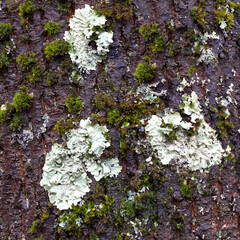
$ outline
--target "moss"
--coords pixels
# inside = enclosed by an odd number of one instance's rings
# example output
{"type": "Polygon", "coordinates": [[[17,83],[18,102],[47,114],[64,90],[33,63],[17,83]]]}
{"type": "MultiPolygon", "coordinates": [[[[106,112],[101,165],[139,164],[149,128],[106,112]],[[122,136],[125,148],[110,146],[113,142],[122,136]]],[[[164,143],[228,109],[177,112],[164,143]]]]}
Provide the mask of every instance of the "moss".
{"type": "Polygon", "coordinates": [[[30,15],[36,10],[32,3],[32,0],[25,0],[27,1],[19,5],[19,15],[21,20],[21,24],[24,25],[24,22],[25,24],[29,16],[30,15]]]}
{"type": "Polygon", "coordinates": [[[60,26],[60,25],[54,22],[50,21],[49,21],[45,24],[44,29],[50,37],[51,34],[52,35],[57,34],[59,32],[60,26]]]}
{"type": "Polygon", "coordinates": [[[59,11],[68,12],[71,6],[71,2],[68,0],[58,0],[58,3],[57,8],[59,11]]]}
{"type": "Polygon", "coordinates": [[[16,93],[13,99],[13,100],[12,104],[16,111],[17,112],[21,112],[30,108],[33,98],[33,94],[28,94],[28,88],[25,86],[20,87],[21,91],[16,93]]]}
{"type": "Polygon", "coordinates": [[[50,70],[50,71],[46,73],[46,78],[47,86],[51,87],[53,85],[56,83],[57,83],[58,79],[56,74],[52,73],[54,72],[50,70]]]}
{"type": "Polygon", "coordinates": [[[8,55],[4,49],[0,54],[0,70],[3,70],[7,68],[11,61],[11,59],[8,55]]]}
{"type": "Polygon", "coordinates": [[[48,44],[45,48],[44,53],[47,59],[49,60],[54,58],[54,57],[68,54],[68,53],[71,48],[70,44],[67,42],[63,40],[58,39],[48,44]]]}
{"type": "Polygon", "coordinates": [[[34,53],[30,53],[28,56],[25,51],[18,56],[16,60],[18,64],[22,67],[25,72],[25,75],[27,79],[29,79],[30,82],[34,83],[38,81],[41,81],[42,71],[39,65],[38,64],[34,53]]]}
{"type": "Polygon", "coordinates": [[[112,109],[108,110],[108,118],[107,120],[109,124],[117,125],[121,125],[120,124],[123,118],[122,117],[119,111],[115,109],[112,109]]]}
{"type": "Polygon", "coordinates": [[[58,121],[57,122],[54,127],[53,129],[57,131],[59,135],[64,136],[65,136],[68,131],[73,128],[73,121],[74,120],[70,119],[63,118],[58,121]]]}
{"type": "Polygon", "coordinates": [[[211,106],[210,105],[209,110],[214,113],[218,113],[218,111],[215,107],[211,106]]]}
{"type": "Polygon", "coordinates": [[[98,109],[104,109],[106,107],[110,107],[115,105],[115,102],[112,95],[109,95],[103,92],[99,92],[95,95],[94,100],[94,106],[98,109]]]}
{"type": "Polygon", "coordinates": [[[196,22],[200,25],[202,26],[206,26],[207,22],[205,18],[206,18],[206,10],[205,12],[203,8],[200,4],[199,6],[195,6],[191,11],[191,15],[196,22]]]}
{"type": "Polygon", "coordinates": [[[158,24],[154,23],[151,24],[151,25],[148,23],[143,24],[140,28],[139,31],[139,32],[144,38],[146,41],[150,41],[155,39],[159,34],[158,28],[158,24]]]}
{"type": "Polygon", "coordinates": [[[188,75],[190,78],[195,71],[196,70],[196,66],[195,65],[191,65],[188,72],[188,75]]]}
{"type": "Polygon", "coordinates": [[[7,0],[7,8],[8,12],[13,13],[18,11],[19,4],[18,0],[7,0]]]}
{"type": "Polygon", "coordinates": [[[115,19],[118,21],[120,21],[125,20],[132,16],[133,7],[131,6],[132,0],[120,0],[122,1],[116,0],[114,0],[110,2],[112,3],[108,3],[102,2],[97,6],[95,10],[97,13],[97,14],[106,16],[106,17],[115,19]]]}
{"type": "Polygon", "coordinates": [[[165,42],[163,37],[160,33],[158,29],[158,24],[154,23],[153,23],[150,25],[149,23],[145,23],[139,28],[139,32],[144,38],[148,43],[148,47],[155,53],[163,52],[164,50],[165,42]]]}
{"type": "Polygon", "coordinates": [[[4,104],[5,105],[1,107],[0,112],[0,123],[1,125],[4,121],[5,122],[10,119],[10,114],[9,114],[11,107],[9,103],[8,102],[4,104]]]}
{"type": "Polygon", "coordinates": [[[230,2],[229,3],[229,8],[235,12],[233,13],[238,13],[240,9],[240,3],[230,2]]]}
{"type": "Polygon", "coordinates": [[[70,94],[67,98],[65,103],[67,108],[70,113],[75,114],[80,114],[80,113],[82,109],[83,103],[80,97],[76,95],[72,94],[70,94]]]}
{"type": "Polygon", "coordinates": [[[234,17],[233,13],[231,13],[223,9],[216,9],[214,12],[214,18],[217,25],[218,26],[220,26],[221,22],[225,22],[226,24],[226,29],[229,30],[231,26],[234,26],[234,17]]]}
{"type": "Polygon", "coordinates": [[[34,53],[30,53],[29,56],[25,53],[27,52],[24,52],[22,53],[18,56],[16,60],[19,65],[25,70],[29,70],[32,66],[36,64],[35,54],[34,53]]]}
{"type": "MultiPolygon", "coordinates": [[[[49,211],[48,213],[47,209],[44,209],[40,211],[38,209],[34,215],[34,219],[35,218],[29,231],[29,233],[33,234],[37,233],[41,233],[43,229],[43,225],[45,221],[49,218],[49,211]]],[[[36,238],[39,239],[43,239],[41,238],[36,238]]]]}
{"type": "Polygon", "coordinates": [[[169,50],[169,54],[172,58],[173,57],[179,54],[180,52],[179,46],[177,45],[175,41],[173,41],[169,44],[168,48],[169,50]]]}
{"type": "Polygon", "coordinates": [[[184,198],[190,199],[192,200],[193,198],[194,190],[192,186],[188,185],[186,180],[184,180],[181,184],[181,193],[184,198]]]}
{"type": "Polygon", "coordinates": [[[234,125],[226,118],[228,118],[228,114],[226,114],[225,109],[224,109],[219,112],[219,117],[218,115],[219,120],[216,125],[219,130],[220,133],[223,138],[227,138],[227,134],[228,130],[234,128],[234,125]]]}
{"type": "Polygon", "coordinates": [[[156,72],[156,66],[155,64],[151,64],[151,59],[147,56],[143,58],[144,61],[138,64],[137,69],[136,67],[135,77],[141,82],[147,82],[153,79],[154,76],[156,72]]]}
{"type": "Polygon", "coordinates": [[[6,37],[12,33],[13,29],[11,24],[9,23],[0,23],[0,40],[2,40],[6,38],[6,37]]]}
{"type": "Polygon", "coordinates": [[[15,113],[15,115],[14,113],[10,123],[10,129],[13,131],[19,130],[23,125],[24,124],[24,120],[23,116],[18,113],[15,113]]]}
{"type": "Polygon", "coordinates": [[[153,40],[155,41],[150,45],[150,49],[151,49],[153,53],[157,53],[164,52],[165,42],[163,36],[159,36],[161,37],[157,37],[153,40]]]}

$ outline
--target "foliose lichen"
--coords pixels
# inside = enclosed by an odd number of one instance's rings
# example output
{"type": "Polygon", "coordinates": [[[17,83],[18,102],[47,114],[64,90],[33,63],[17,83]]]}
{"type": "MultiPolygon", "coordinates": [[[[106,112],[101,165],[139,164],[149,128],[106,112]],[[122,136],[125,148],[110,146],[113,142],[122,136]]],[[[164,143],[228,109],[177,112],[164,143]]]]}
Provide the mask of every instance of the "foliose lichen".
{"type": "Polygon", "coordinates": [[[190,96],[185,94],[184,93],[180,107],[182,110],[182,116],[179,112],[170,112],[161,117],[154,115],[149,120],[145,130],[147,134],[148,140],[155,151],[162,164],[168,164],[174,160],[178,166],[188,167],[193,170],[207,171],[212,166],[220,163],[222,158],[224,155],[224,150],[215,135],[215,130],[210,127],[206,122],[203,115],[201,113],[201,108],[199,103],[197,94],[194,91],[190,96]],[[185,118],[189,118],[189,120],[183,120],[183,114],[185,118]]]}
{"type": "Polygon", "coordinates": [[[72,61],[74,63],[78,66],[79,69],[95,70],[97,63],[102,61],[106,56],[109,51],[109,46],[112,42],[113,32],[109,32],[105,31],[106,20],[105,16],[98,16],[91,6],[87,5],[82,9],[77,9],[74,14],[72,19],[70,19],[70,30],[65,32],[64,39],[72,45],[72,48],[69,53],[72,61]]]}
{"type": "Polygon", "coordinates": [[[102,159],[101,156],[106,147],[110,147],[110,141],[107,140],[106,135],[109,132],[105,126],[96,125],[92,125],[90,119],[80,120],[80,128],[72,130],[68,137],[66,148],[58,144],[53,145],[51,150],[47,155],[45,164],[43,170],[43,176],[40,185],[44,187],[48,191],[50,202],[57,206],[61,210],[67,209],[74,205],[81,203],[83,196],[90,191],[90,185],[91,181],[86,172],[90,172],[97,182],[104,177],[118,175],[122,168],[119,166],[117,158],[107,159],[102,159]]]}

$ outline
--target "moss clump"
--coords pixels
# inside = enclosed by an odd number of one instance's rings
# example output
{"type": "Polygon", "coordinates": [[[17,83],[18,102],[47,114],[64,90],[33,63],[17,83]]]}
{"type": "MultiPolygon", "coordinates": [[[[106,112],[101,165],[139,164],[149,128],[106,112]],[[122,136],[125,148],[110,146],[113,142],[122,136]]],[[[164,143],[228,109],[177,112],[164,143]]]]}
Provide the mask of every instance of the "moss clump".
{"type": "Polygon", "coordinates": [[[13,131],[15,131],[19,129],[23,126],[24,122],[24,120],[23,116],[18,113],[15,113],[15,115],[14,113],[10,123],[10,129],[13,131]]]}
{"type": "Polygon", "coordinates": [[[94,106],[98,109],[104,109],[106,107],[110,107],[115,105],[115,102],[112,95],[109,95],[103,92],[99,92],[95,95],[94,100],[94,106]]]}
{"type": "Polygon", "coordinates": [[[233,13],[231,13],[223,9],[216,9],[214,12],[214,17],[217,25],[221,27],[221,24],[224,22],[226,25],[225,29],[229,30],[231,26],[234,26],[234,17],[233,13]]]}
{"type": "Polygon", "coordinates": [[[48,60],[52,59],[57,56],[68,54],[71,48],[71,45],[67,42],[63,40],[58,39],[48,44],[45,49],[44,52],[45,55],[48,60]]]}
{"type": "Polygon", "coordinates": [[[80,114],[80,113],[82,109],[83,103],[80,97],[76,95],[70,94],[67,98],[65,103],[67,108],[70,113],[76,114],[80,114]]]}
{"type": "Polygon", "coordinates": [[[10,58],[7,54],[5,50],[3,50],[0,54],[0,70],[7,68],[10,63],[11,59],[10,58]]]}
{"type": "Polygon", "coordinates": [[[28,88],[25,86],[20,87],[21,91],[16,93],[13,99],[13,100],[12,104],[16,111],[17,112],[21,112],[30,108],[33,98],[33,94],[28,94],[28,88]]]}
{"type": "Polygon", "coordinates": [[[66,135],[66,131],[67,132],[71,129],[73,128],[73,121],[74,120],[70,119],[63,118],[58,121],[57,122],[54,127],[53,129],[57,131],[59,135],[64,136],[66,135]]]}
{"type": "Polygon", "coordinates": [[[140,27],[139,32],[144,38],[148,43],[148,47],[155,53],[163,52],[164,50],[165,42],[162,35],[160,33],[158,29],[158,24],[154,23],[153,23],[150,25],[149,23],[145,23],[140,27]]]}
{"type": "Polygon", "coordinates": [[[193,198],[194,190],[193,186],[189,186],[191,185],[186,183],[188,182],[185,180],[181,183],[181,193],[184,198],[190,199],[192,200],[193,198]]]}
{"type": "Polygon", "coordinates": [[[16,60],[19,65],[25,70],[30,70],[32,66],[36,64],[35,54],[34,53],[30,53],[29,56],[25,53],[27,52],[24,52],[22,53],[18,56],[16,60]]]}
{"type": "Polygon", "coordinates": [[[109,18],[113,18],[119,21],[125,20],[132,16],[133,7],[131,6],[132,0],[120,0],[122,1],[116,0],[114,0],[110,2],[112,3],[106,3],[104,2],[96,8],[96,12],[100,15],[103,15],[109,18]]]}
{"type": "Polygon", "coordinates": [[[229,115],[225,112],[225,109],[223,109],[223,110],[219,112],[219,120],[216,125],[219,130],[220,133],[223,138],[227,138],[227,131],[230,129],[234,128],[234,125],[227,119],[229,115]]]}
{"type": "Polygon", "coordinates": [[[32,0],[27,0],[27,1],[19,5],[19,14],[21,21],[22,26],[25,23],[29,16],[30,15],[36,10],[32,3],[32,0]]]}
{"type": "Polygon", "coordinates": [[[35,58],[35,54],[34,53],[30,53],[28,56],[25,51],[18,56],[16,60],[18,64],[22,67],[25,72],[25,75],[27,79],[29,79],[30,82],[34,83],[41,80],[42,72],[42,71],[35,58]]]}
{"type": "Polygon", "coordinates": [[[144,61],[138,64],[137,69],[136,67],[135,77],[141,82],[147,82],[153,79],[154,75],[156,72],[156,64],[151,64],[151,59],[147,56],[143,58],[144,61]]]}
{"type": "Polygon", "coordinates": [[[50,37],[50,35],[53,35],[59,32],[60,27],[61,26],[56,23],[51,21],[49,21],[45,24],[44,29],[50,37]]]}
{"type": "Polygon", "coordinates": [[[202,26],[206,26],[207,22],[205,18],[206,18],[206,10],[205,12],[202,6],[203,5],[198,4],[200,5],[194,7],[191,11],[191,15],[193,18],[198,24],[202,26]]]}
{"type": "Polygon", "coordinates": [[[120,124],[123,118],[122,117],[119,111],[115,109],[111,109],[109,110],[108,111],[108,118],[107,120],[109,124],[118,125],[120,124]]]}
{"type": "Polygon", "coordinates": [[[139,31],[139,32],[144,38],[146,41],[150,41],[155,39],[159,34],[158,28],[158,24],[154,23],[151,24],[151,25],[148,23],[143,24],[140,28],[139,31]]]}
{"type": "Polygon", "coordinates": [[[9,35],[12,33],[13,29],[11,24],[9,23],[1,23],[0,26],[0,40],[4,39],[9,35]]]}

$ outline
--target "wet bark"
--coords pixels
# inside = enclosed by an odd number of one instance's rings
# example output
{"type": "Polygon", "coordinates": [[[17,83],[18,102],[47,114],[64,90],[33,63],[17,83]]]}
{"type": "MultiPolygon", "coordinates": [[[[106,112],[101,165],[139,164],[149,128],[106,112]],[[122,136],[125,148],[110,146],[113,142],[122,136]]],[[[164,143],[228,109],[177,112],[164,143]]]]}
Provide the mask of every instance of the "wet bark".
{"type": "MultiPolygon", "coordinates": [[[[196,80],[185,92],[196,91],[206,120],[217,133],[223,147],[232,146],[233,159],[224,159],[220,165],[212,167],[208,173],[192,172],[186,169],[179,171],[174,165],[164,166],[161,175],[165,180],[159,183],[158,189],[154,191],[158,218],[158,225],[154,230],[142,234],[138,239],[240,239],[240,183],[239,170],[240,130],[239,113],[240,108],[239,77],[240,55],[239,45],[240,21],[240,13],[234,13],[234,26],[224,33],[216,24],[214,18],[215,1],[208,0],[205,7],[207,26],[197,24],[191,15],[191,9],[198,4],[195,0],[132,0],[132,15],[122,20],[110,19],[113,24],[114,37],[107,59],[97,66],[97,70],[84,75],[84,81],[73,83],[69,81],[71,74],[69,58],[67,65],[59,69],[59,65],[64,61],[65,57],[60,57],[48,62],[44,56],[44,50],[46,43],[62,37],[68,28],[68,19],[72,16],[74,9],[83,7],[85,3],[95,6],[99,5],[99,1],[78,1],[66,12],[57,11],[57,2],[33,1],[37,9],[22,27],[17,11],[9,11],[6,0],[1,2],[0,22],[10,22],[15,30],[11,36],[17,46],[11,53],[12,60],[8,68],[0,73],[0,105],[11,101],[21,85],[26,85],[34,95],[33,103],[29,111],[23,112],[24,126],[16,132],[10,131],[9,122],[3,123],[1,128],[0,177],[0,239],[24,239],[29,240],[39,237],[47,239],[79,239],[89,239],[94,231],[100,239],[112,239],[117,230],[114,223],[109,221],[103,228],[99,219],[92,223],[87,224],[77,238],[57,233],[57,209],[49,203],[48,194],[40,185],[46,153],[49,152],[54,141],[62,142],[61,138],[53,128],[57,121],[68,114],[65,104],[66,97],[73,92],[79,94],[85,105],[78,119],[85,119],[97,111],[92,101],[98,90],[109,92],[114,85],[114,98],[119,107],[129,89],[135,89],[138,82],[134,77],[137,65],[147,54],[157,66],[157,73],[150,83],[160,82],[155,91],[167,90],[167,95],[160,98],[165,107],[170,107],[178,112],[182,94],[176,90],[183,78],[196,80]],[[209,28],[209,33],[216,32],[221,39],[207,42],[217,59],[210,63],[195,63],[198,56],[189,49],[189,54],[185,52],[182,37],[188,28],[197,30],[203,35],[209,28]],[[24,51],[34,52],[43,72],[42,81],[31,83],[25,79],[22,69],[16,62],[16,58],[24,51]],[[157,23],[165,42],[164,51],[156,54],[147,49],[147,43],[137,30],[146,22],[157,23]],[[228,107],[230,114],[228,121],[234,124],[234,128],[227,128],[223,137],[217,127],[219,121],[219,113],[210,111],[210,105],[221,111],[215,97],[227,98],[227,91],[231,84],[235,84],[231,97],[234,101],[228,107]],[[29,233],[36,211],[47,208],[49,216],[36,234],[29,233]],[[47,21],[54,21],[61,25],[59,33],[48,37],[43,28],[47,21]],[[194,182],[193,191],[189,197],[182,192],[181,183],[183,179],[194,182]],[[51,70],[57,77],[57,82],[51,86],[47,86],[47,73],[51,70]],[[24,133],[32,126],[33,140],[27,141],[24,133]],[[44,113],[49,116],[45,132],[41,131],[44,121],[44,113]],[[188,72],[191,65],[196,65],[196,70],[190,78],[188,72]],[[172,42],[177,49],[172,57],[169,50],[172,42]],[[28,38],[28,43],[22,42],[25,34],[28,38]],[[170,21],[173,26],[172,31],[167,28],[170,21]],[[107,73],[103,74],[105,66],[108,66],[107,73]],[[210,103],[205,104],[208,98],[210,103]]],[[[121,134],[118,126],[109,125],[113,155],[118,157],[123,168],[121,175],[117,179],[124,185],[141,177],[141,167],[144,157],[129,147],[123,156],[120,152],[120,142],[121,134]]],[[[120,204],[122,192],[111,187],[105,191],[116,198],[115,202],[120,204]]],[[[127,237],[128,228],[123,228],[123,239],[132,239],[127,237]]],[[[191,46],[193,40],[190,35],[185,44],[191,46]]],[[[2,40],[0,44],[1,51],[7,40],[2,40]]],[[[102,110],[103,119],[107,117],[107,111],[102,110]]]]}

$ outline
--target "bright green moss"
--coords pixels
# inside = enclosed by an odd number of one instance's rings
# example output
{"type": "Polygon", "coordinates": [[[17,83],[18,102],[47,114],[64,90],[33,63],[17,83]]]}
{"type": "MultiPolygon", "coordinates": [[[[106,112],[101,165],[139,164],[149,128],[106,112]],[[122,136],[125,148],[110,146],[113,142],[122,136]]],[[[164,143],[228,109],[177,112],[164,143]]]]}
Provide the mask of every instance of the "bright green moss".
{"type": "Polygon", "coordinates": [[[155,39],[159,34],[158,28],[158,24],[154,23],[151,24],[151,25],[148,23],[143,24],[140,28],[139,31],[139,32],[144,38],[146,41],[150,41],[155,39]]]}
{"type": "Polygon", "coordinates": [[[21,91],[16,93],[13,99],[13,100],[12,104],[16,111],[16,112],[20,112],[26,110],[30,108],[33,98],[33,94],[28,94],[28,88],[25,86],[20,87],[21,91]]]}
{"type": "Polygon", "coordinates": [[[71,48],[70,44],[67,42],[63,40],[58,39],[48,44],[45,49],[44,52],[45,55],[48,60],[52,59],[56,56],[60,56],[63,55],[68,54],[68,53],[71,48]]]}
{"type": "Polygon", "coordinates": [[[28,78],[30,82],[34,83],[41,80],[42,72],[42,71],[35,58],[35,54],[34,53],[30,53],[28,56],[25,51],[18,56],[16,60],[18,64],[22,67],[25,72],[26,77],[28,78]]]}
{"type": "Polygon", "coordinates": [[[60,27],[61,26],[56,23],[51,21],[49,21],[45,24],[44,29],[47,33],[49,35],[53,35],[59,32],[60,27]]]}
{"type": "Polygon", "coordinates": [[[13,29],[11,24],[9,23],[1,23],[0,26],[0,40],[1,40],[5,38],[12,33],[13,29]]]}
{"type": "Polygon", "coordinates": [[[143,58],[144,61],[138,64],[137,69],[136,67],[135,77],[141,82],[147,82],[153,79],[154,76],[156,72],[156,66],[155,64],[151,64],[151,59],[147,56],[143,58]]]}
{"type": "Polygon", "coordinates": [[[41,66],[34,66],[32,69],[31,73],[28,74],[27,77],[28,78],[30,82],[34,83],[40,81],[41,81],[42,71],[40,67],[41,66]]]}
{"type": "Polygon", "coordinates": [[[19,5],[19,14],[21,21],[22,26],[25,23],[29,16],[30,15],[36,10],[32,3],[32,0],[25,0],[27,1],[19,5]]]}
{"type": "Polygon", "coordinates": [[[22,53],[18,56],[16,60],[19,65],[25,70],[29,70],[31,67],[37,63],[35,58],[35,54],[34,53],[30,53],[29,56],[25,53],[27,52],[24,52],[22,53]]]}
{"type": "Polygon", "coordinates": [[[225,29],[229,30],[231,26],[234,26],[234,17],[233,13],[231,13],[223,9],[216,9],[214,12],[214,17],[217,24],[219,26],[222,28],[225,28],[220,25],[224,22],[226,25],[225,29]]]}
{"type": "Polygon", "coordinates": [[[71,94],[71,95],[68,96],[65,103],[67,108],[69,112],[74,114],[78,114],[80,113],[82,109],[83,103],[79,96],[71,94]]]}
{"type": "Polygon", "coordinates": [[[57,131],[59,135],[64,136],[65,136],[68,131],[73,128],[73,121],[74,120],[70,119],[63,118],[58,121],[57,122],[54,127],[53,129],[57,131]]]}
{"type": "Polygon", "coordinates": [[[0,54],[0,70],[6,69],[10,63],[11,59],[10,58],[7,54],[5,50],[3,50],[0,54]]]}
{"type": "Polygon", "coordinates": [[[14,113],[10,123],[10,129],[13,131],[15,131],[19,129],[23,126],[24,122],[24,120],[23,115],[22,117],[19,113],[15,113],[15,115],[14,113]]]}
{"type": "Polygon", "coordinates": [[[206,16],[206,11],[204,11],[203,7],[200,5],[196,6],[191,10],[191,15],[196,22],[200,25],[205,26],[207,23],[206,18],[205,20],[206,16]]]}
{"type": "Polygon", "coordinates": [[[160,33],[158,29],[158,24],[154,23],[153,23],[150,25],[149,23],[145,23],[140,27],[139,32],[148,43],[148,47],[155,53],[163,52],[164,50],[165,42],[163,37],[160,33]]]}
{"type": "Polygon", "coordinates": [[[233,10],[235,12],[233,13],[238,13],[240,8],[240,3],[230,2],[229,3],[229,8],[233,10]]]}
{"type": "Polygon", "coordinates": [[[161,37],[157,37],[153,40],[155,41],[150,45],[150,48],[154,54],[155,53],[164,52],[165,40],[164,42],[163,36],[159,36],[161,37]]]}
{"type": "Polygon", "coordinates": [[[108,111],[108,118],[107,120],[109,124],[118,125],[120,124],[123,118],[122,117],[119,111],[115,109],[111,109],[109,110],[108,111]]]}

